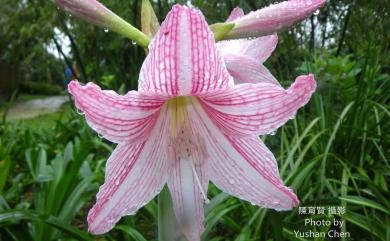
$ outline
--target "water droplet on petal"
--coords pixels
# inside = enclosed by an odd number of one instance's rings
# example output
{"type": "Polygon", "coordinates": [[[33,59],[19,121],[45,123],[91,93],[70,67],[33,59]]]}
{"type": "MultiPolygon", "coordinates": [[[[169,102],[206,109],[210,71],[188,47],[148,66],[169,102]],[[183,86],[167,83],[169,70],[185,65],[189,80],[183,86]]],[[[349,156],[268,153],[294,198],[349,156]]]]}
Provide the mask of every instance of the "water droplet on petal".
{"type": "Polygon", "coordinates": [[[77,114],[82,115],[86,114],[82,111],[78,109],[76,109],[77,114]]]}
{"type": "Polygon", "coordinates": [[[128,210],[128,214],[130,214],[130,215],[135,213],[137,209],[137,207],[135,206],[131,206],[128,210]]]}

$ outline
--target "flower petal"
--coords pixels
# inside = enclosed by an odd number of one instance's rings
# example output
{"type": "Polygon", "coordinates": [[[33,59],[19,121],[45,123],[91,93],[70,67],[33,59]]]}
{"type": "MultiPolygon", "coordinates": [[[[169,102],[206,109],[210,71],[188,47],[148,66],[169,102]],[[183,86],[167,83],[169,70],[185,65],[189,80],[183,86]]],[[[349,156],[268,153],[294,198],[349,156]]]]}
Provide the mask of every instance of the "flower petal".
{"type": "Polygon", "coordinates": [[[235,7],[232,11],[230,15],[226,21],[226,22],[230,22],[236,20],[236,19],[241,17],[245,15],[244,11],[239,7],[235,7]]]}
{"type": "Polygon", "coordinates": [[[109,27],[113,19],[119,18],[118,16],[99,2],[94,0],[77,1],[73,0],[52,0],[54,4],[66,11],[77,17],[84,19],[94,24],[105,27],[109,27]]]}
{"type": "Polygon", "coordinates": [[[229,54],[224,56],[225,63],[227,68],[229,72],[234,78],[236,84],[241,83],[261,83],[259,82],[270,83],[280,85],[279,83],[266,67],[259,62],[250,57],[242,55],[236,54],[229,54]]]}
{"type": "Polygon", "coordinates": [[[74,96],[76,107],[85,114],[86,119],[91,128],[108,140],[115,143],[126,141],[126,142],[145,139],[148,135],[156,122],[160,108],[164,102],[164,99],[141,95],[134,91],[128,92],[128,94],[121,96],[112,91],[103,91],[95,84],[89,82],[86,86],[82,86],[76,81],[72,81],[68,87],[69,92],[74,96]]]}
{"type": "Polygon", "coordinates": [[[201,97],[202,105],[207,113],[217,126],[226,134],[230,136],[238,135],[259,134],[268,134],[273,132],[290,119],[293,118],[297,110],[308,102],[316,87],[316,83],[312,74],[305,76],[299,76],[293,84],[286,90],[274,84],[263,83],[238,85],[230,90],[201,97]]]}
{"type": "Polygon", "coordinates": [[[233,39],[235,38],[256,37],[269,35],[279,31],[281,31],[306,18],[312,14],[315,11],[325,4],[326,0],[292,0],[286,1],[277,4],[271,5],[267,7],[250,13],[233,21],[235,27],[231,30],[227,36],[227,38],[233,39]]]}
{"type": "Polygon", "coordinates": [[[205,169],[200,165],[195,165],[192,160],[180,159],[173,164],[169,173],[168,186],[171,193],[175,214],[182,231],[186,237],[188,241],[199,241],[200,237],[204,230],[203,222],[204,220],[204,213],[203,209],[204,199],[201,192],[203,191],[207,192],[208,181],[205,174],[205,169]],[[197,182],[197,178],[199,178],[199,182],[201,182],[203,190],[201,191],[197,182]],[[196,170],[197,177],[195,176],[194,169],[196,170]]]}
{"type": "Polygon", "coordinates": [[[97,199],[96,203],[90,211],[88,217],[89,231],[95,234],[100,234],[109,231],[119,220],[123,215],[132,215],[160,192],[164,185],[167,177],[168,163],[166,153],[167,119],[166,114],[166,108],[162,108],[162,113],[151,135],[147,141],[134,144],[123,143],[119,144],[107,162],[105,182],[100,188],[99,192],[96,197],[97,199]]]}
{"type": "Polygon", "coordinates": [[[270,56],[276,47],[278,42],[278,38],[276,34],[267,36],[261,37],[251,40],[252,39],[246,39],[230,40],[222,41],[217,43],[221,51],[221,53],[225,61],[225,56],[229,54],[236,54],[248,56],[261,63],[265,62],[270,56]]]}
{"type": "MultiPolygon", "coordinates": [[[[254,39],[242,39],[222,41],[217,43],[217,46],[220,48],[222,56],[229,54],[237,54],[246,55],[251,57],[258,61],[263,63],[272,53],[275,49],[277,45],[278,41],[278,36],[275,34],[271,35],[265,36],[254,39]]],[[[237,6],[231,13],[229,17],[225,22],[230,22],[235,20],[245,15],[242,9],[237,6]]]]}
{"type": "Polygon", "coordinates": [[[202,13],[198,10],[179,5],[175,5],[169,13],[149,47],[149,53],[142,67],[140,74],[139,87],[139,91],[143,93],[147,93],[156,95],[169,96],[195,95],[223,89],[233,85],[233,80],[225,68],[223,61],[215,47],[214,37],[207,24],[202,13]]]}
{"type": "Polygon", "coordinates": [[[252,135],[244,138],[237,138],[225,135],[220,130],[210,119],[199,103],[193,103],[193,110],[189,109],[191,120],[204,140],[208,158],[207,161],[207,171],[211,181],[219,188],[225,192],[263,207],[279,210],[287,210],[296,206],[299,202],[292,190],[284,186],[282,181],[279,176],[276,162],[274,157],[268,149],[257,137],[252,135]]]}

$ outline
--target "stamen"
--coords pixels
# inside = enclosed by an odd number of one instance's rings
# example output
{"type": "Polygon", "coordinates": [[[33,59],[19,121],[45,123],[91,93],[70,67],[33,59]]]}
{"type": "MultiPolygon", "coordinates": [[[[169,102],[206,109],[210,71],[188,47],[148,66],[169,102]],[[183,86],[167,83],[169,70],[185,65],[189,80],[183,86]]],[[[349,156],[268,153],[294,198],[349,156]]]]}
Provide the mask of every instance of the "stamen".
{"type": "Polygon", "coordinates": [[[204,201],[206,204],[210,203],[210,201],[207,197],[207,196],[204,191],[198,176],[195,168],[193,160],[190,160],[191,167],[193,172],[198,186],[200,190],[203,197],[204,201]]]}

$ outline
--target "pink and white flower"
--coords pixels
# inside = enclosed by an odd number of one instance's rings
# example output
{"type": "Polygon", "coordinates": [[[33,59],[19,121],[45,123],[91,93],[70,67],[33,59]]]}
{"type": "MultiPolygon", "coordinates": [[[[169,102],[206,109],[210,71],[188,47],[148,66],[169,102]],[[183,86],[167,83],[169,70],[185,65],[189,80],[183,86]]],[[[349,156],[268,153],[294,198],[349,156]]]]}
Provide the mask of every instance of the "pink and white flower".
{"type": "MultiPolygon", "coordinates": [[[[133,214],[157,195],[166,183],[171,193],[175,213],[183,232],[189,241],[198,241],[203,231],[203,206],[207,198],[207,187],[210,180],[222,191],[260,206],[280,210],[288,210],[298,205],[298,199],[292,190],[284,185],[279,175],[277,164],[273,155],[258,137],[258,135],[272,133],[294,116],[297,110],[308,102],[316,87],[313,75],[299,76],[287,91],[273,81],[248,81],[246,76],[235,77],[248,83],[235,85],[233,78],[229,73],[211,32],[201,12],[191,8],[175,5],[166,18],[161,27],[149,46],[149,53],[140,72],[138,91],[131,91],[122,96],[112,91],[102,90],[92,82],[84,86],[73,80],[69,85],[69,91],[74,97],[77,108],[84,112],[87,122],[92,128],[106,139],[118,144],[115,150],[107,161],[105,183],[100,187],[96,203],[88,214],[89,231],[98,234],[109,231],[122,216],[133,214]]],[[[252,45],[248,42],[248,51],[241,50],[243,56],[255,55],[264,59],[271,53],[273,44],[264,44],[266,49],[260,53],[251,53],[249,49],[252,45]]]]}

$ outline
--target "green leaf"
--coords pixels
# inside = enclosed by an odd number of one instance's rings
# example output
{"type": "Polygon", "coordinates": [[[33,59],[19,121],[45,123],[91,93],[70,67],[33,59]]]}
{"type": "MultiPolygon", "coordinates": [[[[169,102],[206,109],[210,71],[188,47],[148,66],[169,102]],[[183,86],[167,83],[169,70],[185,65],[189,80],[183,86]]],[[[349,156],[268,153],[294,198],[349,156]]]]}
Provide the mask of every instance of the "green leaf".
{"type": "Polygon", "coordinates": [[[385,234],[385,225],[380,223],[377,221],[373,219],[369,219],[369,218],[360,214],[353,212],[348,212],[342,216],[348,221],[368,231],[373,234],[381,240],[385,240],[386,235],[385,234]]]}
{"type": "Polygon", "coordinates": [[[8,175],[11,162],[10,161],[7,156],[6,158],[2,160],[0,160],[0,194],[1,196],[4,187],[7,180],[8,175]]]}
{"type": "Polygon", "coordinates": [[[209,203],[205,205],[204,210],[206,216],[217,206],[224,201],[229,197],[229,194],[223,193],[225,192],[221,192],[221,193],[214,197],[209,203]]]}
{"type": "Polygon", "coordinates": [[[139,232],[134,228],[126,225],[117,225],[115,229],[120,230],[128,234],[132,239],[132,240],[137,241],[147,241],[145,237],[139,232]]]}
{"type": "Polygon", "coordinates": [[[357,196],[347,196],[343,197],[339,197],[339,199],[343,200],[349,203],[370,207],[381,211],[387,214],[390,214],[390,210],[387,208],[378,203],[366,198],[357,196]]]}
{"type": "Polygon", "coordinates": [[[33,211],[23,211],[10,211],[0,212],[0,224],[4,225],[4,224],[17,221],[23,221],[42,222],[47,224],[58,229],[67,233],[78,240],[93,241],[92,237],[86,232],[81,231],[71,225],[62,223],[60,219],[56,218],[56,217],[38,213],[33,211]]]}

